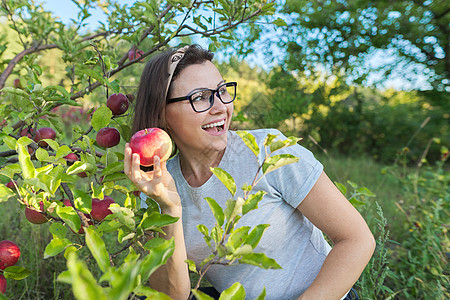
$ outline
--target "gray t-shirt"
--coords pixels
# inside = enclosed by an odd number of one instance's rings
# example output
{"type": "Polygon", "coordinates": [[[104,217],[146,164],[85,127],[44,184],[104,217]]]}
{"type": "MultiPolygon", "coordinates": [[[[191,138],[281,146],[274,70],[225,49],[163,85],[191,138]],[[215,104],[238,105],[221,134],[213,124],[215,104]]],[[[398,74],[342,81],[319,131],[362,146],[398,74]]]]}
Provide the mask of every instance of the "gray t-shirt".
{"type": "MultiPolygon", "coordinates": [[[[297,299],[314,280],[331,248],[324,238],[322,232],[296,209],[309,192],[323,171],[323,166],[316,160],[311,152],[298,144],[275,152],[275,154],[289,153],[299,157],[299,162],[287,165],[269,173],[254,187],[254,192],[261,190],[267,192],[256,209],[243,216],[237,226],[255,226],[259,224],[270,224],[254,252],[261,252],[275,260],[283,269],[265,270],[252,265],[220,266],[216,265],[210,268],[206,274],[206,278],[220,293],[238,281],[244,286],[247,299],[255,299],[266,287],[266,299],[297,299]]],[[[215,175],[200,187],[191,187],[183,176],[180,167],[179,157],[176,156],[167,163],[167,167],[174,179],[183,205],[183,227],[188,258],[199,265],[211,252],[197,228],[197,224],[205,224],[211,231],[216,221],[204,197],[214,198],[223,209],[227,199],[231,199],[231,194],[215,175]]],[[[227,147],[219,166],[230,174],[234,179],[238,189],[236,196],[243,196],[242,185],[252,183],[260,163],[264,158],[264,150],[258,159],[235,132],[229,130],[227,147]]],[[[286,139],[279,131],[273,129],[249,130],[262,150],[265,137],[269,133],[279,135],[278,139],[286,139]]]]}

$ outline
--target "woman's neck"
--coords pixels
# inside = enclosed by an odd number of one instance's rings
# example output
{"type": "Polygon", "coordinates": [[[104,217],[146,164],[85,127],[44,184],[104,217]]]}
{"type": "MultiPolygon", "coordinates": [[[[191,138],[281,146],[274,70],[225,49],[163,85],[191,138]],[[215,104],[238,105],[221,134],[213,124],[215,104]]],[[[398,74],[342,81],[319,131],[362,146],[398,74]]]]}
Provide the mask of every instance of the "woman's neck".
{"type": "Polygon", "coordinates": [[[218,166],[224,154],[225,149],[221,151],[212,151],[208,153],[203,152],[201,153],[185,155],[181,150],[179,155],[181,171],[184,177],[191,187],[198,187],[204,184],[212,175],[210,168],[218,166]]]}

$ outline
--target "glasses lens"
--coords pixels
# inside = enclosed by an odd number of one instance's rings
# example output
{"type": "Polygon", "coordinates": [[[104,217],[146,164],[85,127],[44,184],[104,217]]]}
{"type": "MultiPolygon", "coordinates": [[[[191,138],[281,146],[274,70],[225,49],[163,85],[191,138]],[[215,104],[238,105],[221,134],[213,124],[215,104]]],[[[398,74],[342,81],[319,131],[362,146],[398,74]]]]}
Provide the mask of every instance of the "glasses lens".
{"type": "Polygon", "coordinates": [[[236,94],[236,85],[235,85],[232,83],[226,83],[218,88],[218,95],[222,102],[225,103],[229,103],[233,101],[234,101],[236,94]]]}
{"type": "Polygon", "coordinates": [[[207,110],[211,107],[210,99],[213,91],[209,90],[203,90],[195,93],[190,96],[191,102],[195,110],[195,111],[199,112],[207,110]]]}

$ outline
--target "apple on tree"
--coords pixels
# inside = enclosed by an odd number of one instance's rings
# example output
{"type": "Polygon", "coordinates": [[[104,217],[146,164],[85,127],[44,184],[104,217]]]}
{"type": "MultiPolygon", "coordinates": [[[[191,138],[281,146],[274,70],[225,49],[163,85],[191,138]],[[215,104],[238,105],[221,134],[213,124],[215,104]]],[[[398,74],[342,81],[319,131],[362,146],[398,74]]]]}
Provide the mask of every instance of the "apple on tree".
{"type": "Polygon", "coordinates": [[[2,273],[0,273],[0,293],[5,294],[7,285],[7,283],[6,279],[2,273]]]}
{"type": "Polygon", "coordinates": [[[15,184],[16,184],[18,183],[14,181],[14,183],[12,180],[10,181],[4,185],[7,185],[5,186],[13,190],[15,189],[15,184]]]}
{"type": "Polygon", "coordinates": [[[153,165],[154,161],[154,156],[158,156],[162,162],[167,160],[170,156],[172,152],[172,141],[169,135],[163,130],[159,128],[149,128],[138,131],[134,134],[130,140],[129,144],[132,150],[133,155],[135,153],[139,154],[140,158],[140,165],[147,167],[153,165]]]}
{"type": "Polygon", "coordinates": [[[34,224],[42,224],[47,222],[48,220],[48,218],[43,214],[42,213],[44,210],[44,206],[43,201],[40,201],[39,203],[40,207],[40,211],[37,210],[33,208],[27,207],[25,209],[25,216],[29,222],[33,223],[34,224]]]}
{"type": "MultiPolygon", "coordinates": [[[[133,50],[129,50],[128,55],[128,59],[131,61],[139,58],[145,53],[141,50],[137,49],[131,49],[133,50]]],[[[140,60],[143,61],[143,59],[140,60]]]]}
{"type": "Polygon", "coordinates": [[[16,243],[13,242],[9,240],[3,240],[1,241],[0,242],[0,269],[2,270],[6,268],[7,267],[12,266],[16,264],[20,257],[20,250],[16,243]]]}
{"type": "Polygon", "coordinates": [[[115,201],[109,196],[104,196],[104,199],[102,200],[95,198],[92,199],[92,206],[91,215],[94,220],[101,222],[107,215],[112,214],[111,210],[109,210],[109,206],[113,203],[115,203],[115,201]]]}
{"type": "Polygon", "coordinates": [[[129,99],[124,94],[120,93],[116,94],[112,94],[107,100],[107,107],[112,111],[113,115],[121,115],[125,113],[128,109],[129,105],[129,99]]]}
{"type": "Polygon", "coordinates": [[[40,140],[46,139],[50,139],[55,140],[56,134],[55,130],[53,128],[47,127],[43,127],[39,129],[38,129],[34,140],[42,147],[47,147],[48,145],[49,144],[44,141],[42,141],[40,140]]]}
{"type": "Polygon", "coordinates": [[[106,148],[110,148],[116,146],[120,141],[120,134],[118,130],[116,128],[112,127],[104,127],[106,128],[101,128],[98,132],[96,136],[96,141],[99,146],[106,148]]]}

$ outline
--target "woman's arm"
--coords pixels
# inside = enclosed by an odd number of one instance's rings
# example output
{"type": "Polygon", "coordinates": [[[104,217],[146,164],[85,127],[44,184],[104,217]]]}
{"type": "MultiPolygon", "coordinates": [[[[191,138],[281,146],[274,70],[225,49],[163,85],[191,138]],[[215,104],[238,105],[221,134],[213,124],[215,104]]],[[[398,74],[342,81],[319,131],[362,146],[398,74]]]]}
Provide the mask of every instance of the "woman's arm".
{"type": "Polygon", "coordinates": [[[306,197],[297,208],[317,227],[325,233],[332,241],[334,245],[327,257],[318,275],[311,285],[299,299],[339,299],[347,293],[358,279],[371,257],[375,248],[375,241],[371,232],[366,223],[360,214],[340,192],[324,172],[323,172],[314,186],[306,197]]]}
{"type": "Polygon", "coordinates": [[[124,157],[124,172],[136,186],[142,192],[156,201],[159,205],[163,214],[167,214],[180,219],[177,222],[163,228],[163,230],[166,234],[160,236],[166,239],[174,238],[175,248],[172,256],[168,259],[167,263],[159,268],[151,275],[150,282],[150,286],[154,289],[167,294],[173,299],[188,299],[190,292],[190,281],[188,267],[185,261],[187,259],[182,222],[182,213],[181,200],[177,191],[173,178],[167,170],[165,163],[161,163],[159,157],[155,157],[154,162],[154,171],[144,172],[140,169],[140,159],[138,154],[132,154],[131,148],[126,143],[124,157]]]}

